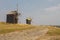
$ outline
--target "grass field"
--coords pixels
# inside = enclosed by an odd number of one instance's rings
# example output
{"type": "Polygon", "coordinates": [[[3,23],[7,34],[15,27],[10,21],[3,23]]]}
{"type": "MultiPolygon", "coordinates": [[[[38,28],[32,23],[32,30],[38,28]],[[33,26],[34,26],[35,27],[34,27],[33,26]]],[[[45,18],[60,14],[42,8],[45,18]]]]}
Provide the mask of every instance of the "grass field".
{"type": "Polygon", "coordinates": [[[49,29],[50,30],[46,33],[51,36],[54,35],[52,36],[56,35],[60,35],[60,28],[56,27],[48,27],[49,29]]]}
{"type": "Polygon", "coordinates": [[[56,38],[56,40],[60,40],[60,28],[52,26],[47,26],[41,25],[43,26],[38,26],[34,25],[36,26],[25,24],[7,24],[3,22],[0,22],[0,34],[10,33],[11,32],[24,30],[32,29],[36,28],[37,30],[37,28],[42,29],[48,28],[49,29],[45,36],[38,38],[38,40],[46,39],[49,40],[47,38],[53,39],[56,38]],[[55,36],[56,36],[56,37],[55,38],[55,36]]]}
{"type": "Polygon", "coordinates": [[[15,31],[25,30],[29,29],[34,28],[34,26],[25,24],[7,24],[3,22],[1,22],[0,25],[0,34],[5,33],[7,33],[15,31]]]}
{"type": "Polygon", "coordinates": [[[52,26],[48,27],[49,31],[46,33],[47,34],[43,36],[38,38],[37,40],[60,40],[60,28],[52,26]]]}
{"type": "MultiPolygon", "coordinates": [[[[0,22],[0,34],[5,33],[13,32],[14,31],[25,30],[33,28],[35,28],[35,26],[24,24],[7,24],[3,22],[0,22]]],[[[43,27],[44,26],[39,26],[40,29],[42,27],[44,29],[44,28],[48,28],[50,30],[46,33],[49,35],[60,35],[60,28],[55,27],[51,26],[49,27],[47,26],[43,27]]]]}

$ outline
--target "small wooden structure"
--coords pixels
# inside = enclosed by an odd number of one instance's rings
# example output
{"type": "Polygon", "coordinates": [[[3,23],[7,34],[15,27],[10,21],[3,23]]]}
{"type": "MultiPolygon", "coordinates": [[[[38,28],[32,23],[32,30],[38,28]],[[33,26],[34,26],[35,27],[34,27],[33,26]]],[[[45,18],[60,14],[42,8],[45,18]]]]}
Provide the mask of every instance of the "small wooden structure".
{"type": "Polygon", "coordinates": [[[16,11],[11,11],[8,15],[7,13],[6,23],[8,23],[17,24],[18,22],[18,12],[16,11]]]}
{"type": "Polygon", "coordinates": [[[27,18],[26,20],[26,24],[31,24],[32,19],[31,18],[27,18]]]}

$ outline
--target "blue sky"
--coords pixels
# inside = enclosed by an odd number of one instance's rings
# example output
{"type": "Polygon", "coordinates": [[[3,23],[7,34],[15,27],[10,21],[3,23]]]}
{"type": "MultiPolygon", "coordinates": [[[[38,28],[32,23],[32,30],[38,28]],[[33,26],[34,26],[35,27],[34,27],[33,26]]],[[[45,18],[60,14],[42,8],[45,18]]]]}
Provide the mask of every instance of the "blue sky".
{"type": "MultiPolygon", "coordinates": [[[[25,20],[27,17],[31,17],[32,19],[32,24],[43,25],[60,25],[60,0],[18,0],[19,8],[18,6],[19,10],[19,13],[21,13],[21,16],[19,16],[19,24],[20,22],[24,24],[25,24],[25,20]]],[[[16,8],[17,0],[0,0],[0,21],[4,21],[5,23],[6,19],[6,14],[13,10],[16,10],[17,6],[16,8]]]]}

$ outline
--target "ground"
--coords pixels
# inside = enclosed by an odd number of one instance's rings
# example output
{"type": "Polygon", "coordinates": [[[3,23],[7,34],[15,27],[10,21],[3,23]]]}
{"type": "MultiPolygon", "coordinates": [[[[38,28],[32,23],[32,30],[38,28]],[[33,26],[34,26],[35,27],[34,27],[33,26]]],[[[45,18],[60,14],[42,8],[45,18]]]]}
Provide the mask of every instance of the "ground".
{"type": "Polygon", "coordinates": [[[8,24],[7,22],[7,24],[3,22],[0,22],[0,40],[60,40],[60,28],[57,27],[44,25],[40,26],[34,25],[22,24],[8,24]]]}

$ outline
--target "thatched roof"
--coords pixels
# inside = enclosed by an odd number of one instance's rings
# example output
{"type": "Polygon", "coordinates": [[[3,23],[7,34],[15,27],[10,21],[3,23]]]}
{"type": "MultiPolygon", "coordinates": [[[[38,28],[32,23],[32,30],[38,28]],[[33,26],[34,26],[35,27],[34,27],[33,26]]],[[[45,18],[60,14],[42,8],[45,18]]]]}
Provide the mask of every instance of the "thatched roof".
{"type": "Polygon", "coordinates": [[[12,11],[7,14],[18,14],[18,12],[16,11],[12,11]]]}

